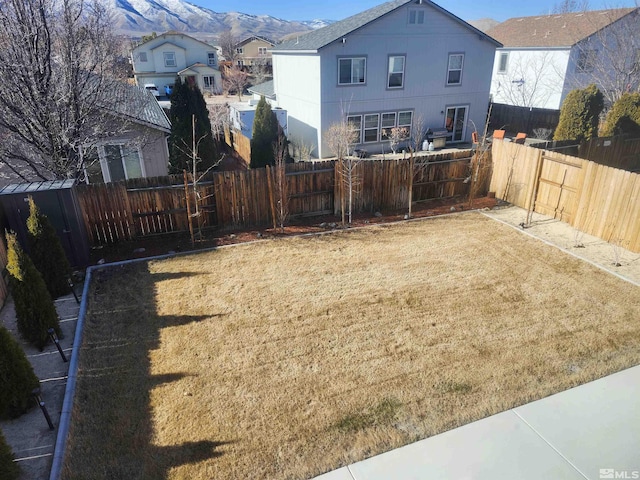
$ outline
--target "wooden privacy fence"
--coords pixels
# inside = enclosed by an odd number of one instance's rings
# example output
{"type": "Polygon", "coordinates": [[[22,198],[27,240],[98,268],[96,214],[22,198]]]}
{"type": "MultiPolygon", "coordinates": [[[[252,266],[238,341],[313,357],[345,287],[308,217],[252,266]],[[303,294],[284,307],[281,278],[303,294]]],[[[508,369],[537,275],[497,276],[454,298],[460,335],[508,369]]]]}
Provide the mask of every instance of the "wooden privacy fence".
{"type": "Polygon", "coordinates": [[[640,252],[640,174],[617,169],[579,158],[502,141],[495,141],[492,148],[493,172],[490,188],[498,197],[523,208],[528,209],[565,221],[577,229],[635,252],[640,252]]]}
{"type": "MultiPolygon", "coordinates": [[[[77,194],[90,244],[95,245],[109,244],[149,235],[189,231],[186,196],[187,190],[192,216],[196,202],[190,175],[186,191],[183,175],[156,178],[138,179],[115,183],[77,186],[77,194]]],[[[410,195],[412,202],[465,195],[469,193],[472,165],[471,150],[395,160],[366,160],[359,162],[355,170],[354,199],[352,211],[357,212],[408,208],[410,195]]],[[[274,224],[274,168],[243,171],[230,171],[209,173],[198,182],[200,216],[193,220],[194,226],[228,228],[241,228],[274,224]]],[[[312,216],[341,213],[341,197],[346,194],[340,163],[328,162],[288,164],[286,174],[289,217],[312,216]]],[[[483,186],[477,194],[487,190],[483,186]]]]}
{"type": "Polygon", "coordinates": [[[556,110],[524,107],[515,106],[496,103],[492,105],[490,121],[490,129],[504,129],[514,132],[524,132],[531,135],[536,128],[546,128],[554,131],[557,126],[559,121],[560,110],[556,110]]]}

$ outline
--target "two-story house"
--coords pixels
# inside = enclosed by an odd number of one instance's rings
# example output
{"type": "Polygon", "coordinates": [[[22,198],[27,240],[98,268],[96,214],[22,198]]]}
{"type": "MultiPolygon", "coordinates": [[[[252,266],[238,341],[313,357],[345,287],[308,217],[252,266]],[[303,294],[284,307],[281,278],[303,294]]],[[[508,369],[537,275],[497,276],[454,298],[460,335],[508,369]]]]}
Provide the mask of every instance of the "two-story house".
{"type": "Polygon", "coordinates": [[[636,91],[639,85],[640,75],[640,17],[638,7],[512,18],[490,29],[487,33],[505,45],[497,49],[492,78],[491,91],[493,102],[526,107],[559,109],[565,97],[571,90],[595,83],[603,92],[608,103],[612,103],[625,90],[636,91]]]}
{"type": "Polygon", "coordinates": [[[169,31],[137,46],[131,51],[131,56],[135,80],[139,86],[155,84],[161,93],[165,92],[165,86],[173,85],[177,76],[187,83],[197,85],[202,92],[218,93],[222,92],[222,85],[221,74],[218,68],[218,55],[215,47],[180,32],[169,31]]]}
{"type": "Polygon", "coordinates": [[[325,158],[333,155],[325,142],[324,134],[333,123],[346,119],[358,133],[357,148],[373,153],[389,151],[386,133],[393,127],[411,128],[419,118],[425,127],[448,129],[448,142],[454,144],[470,140],[474,125],[480,130],[485,122],[488,108],[492,66],[498,42],[429,0],[394,0],[328,26],[289,40],[273,48],[274,90],[278,106],[288,111],[289,140],[313,146],[312,156],[325,158]]]}
{"type": "Polygon", "coordinates": [[[275,46],[275,42],[265,37],[258,36],[254,35],[246,38],[235,45],[236,53],[236,64],[239,66],[247,66],[260,65],[271,66],[272,62],[272,56],[270,50],[275,46]]]}

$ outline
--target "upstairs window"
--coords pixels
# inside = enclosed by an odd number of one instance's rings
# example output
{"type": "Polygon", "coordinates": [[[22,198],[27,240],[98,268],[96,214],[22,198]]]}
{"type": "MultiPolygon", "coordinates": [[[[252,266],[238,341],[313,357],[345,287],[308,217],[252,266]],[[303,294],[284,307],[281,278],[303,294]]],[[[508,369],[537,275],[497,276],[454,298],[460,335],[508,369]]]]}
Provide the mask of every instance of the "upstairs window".
{"type": "Polygon", "coordinates": [[[508,62],[508,58],[509,54],[505,52],[501,52],[499,58],[498,73],[505,73],[507,72],[508,62]]]}
{"type": "Polygon", "coordinates": [[[419,25],[424,24],[425,15],[425,11],[423,10],[409,10],[409,25],[419,25]]]}
{"type": "Polygon", "coordinates": [[[176,63],[175,54],[174,52],[163,52],[165,68],[166,67],[176,67],[176,63]]]}
{"type": "Polygon", "coordinates": [[[140,52],[138,55],[138,61],[142,63],[147,62],[148,60],[147,56],[147,52],[140,52]]]}
{"type": "Polygon", "coordinates": [[[216,54],[213,52],[209,52],[207,53],[208,59],[208,65],[214,67],[216,66],[216,54]]]}
{"type": "Polygon", "coordinates": [[[356,58],[339,58],[338,75],[338,85],[364,84],[366,79],[366,58],[362,57],[356,58]]]}
{"type": "Polygon", "coordinates": [[[461,85],[462,74],[464,59],[464,54],[449,54],[448,66],[447,79],[447,85],[461,85]]]}
{"type": "Polygon", "coordinates": [[[404,76],[405,60],[405,56],[390,56],[388,66],[388,82],[387,86],[389,89],[402,88],[404,85],[404,76]]]}
{"type": "Polygon", "coordinates": [[[242,47],[238,47],[237,49],[236,47],[236,53],[239,54],[243,54],[243,49],[242,47]]]}
{"type": "Polygon", "coordinates": [[[262,56],[267,55],[267,47],[259,47],[258,50],[258,54],[262,56]]]}

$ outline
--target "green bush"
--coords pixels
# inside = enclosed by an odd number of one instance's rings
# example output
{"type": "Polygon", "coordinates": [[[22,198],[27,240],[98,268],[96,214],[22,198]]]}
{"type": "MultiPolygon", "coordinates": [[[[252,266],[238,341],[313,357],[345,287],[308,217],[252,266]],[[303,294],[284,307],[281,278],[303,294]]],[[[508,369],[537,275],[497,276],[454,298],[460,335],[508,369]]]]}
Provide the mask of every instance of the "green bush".
{"type": "Polygon", "coordinates": [[[275,114],[272,110],[270,105],[265,99],[263,95],[256,107],[252,131],[251,146],[251,155],[250,168],[261,168],[267,165],[274,165],[275,163],[273,147],[273,143],[277,140],[278,134],[278,122],[275,114]]]}
{"type": "Polygon", "coordinates": [[[604,99],[603,95],[596,86],[593,84],[583,89],[577,89],[569,92],[562,105],[559,122],[554,135],[554,140],[575,140],[579,142],[593,138],[598,136],[599,117],[604,107],[604,99]]]}
{"type": "Polygon", "coordinates": [[[35,267],[29,256],[23,251],[17,240],[15,233],[7,233],[7,270],[9,274],[9,285],[14,301],[16,313],[18,330],[25,339],[42,350],[48,339],[48,329],[53,327],[59,336],[61,333],[58,322],[58,318],[52,298],[41,275],[35,267]]]}
{"type": "Polygon", "coordinates": [[[31,401],[31,391],[38,386],[39,382],[33,370],[22,349],[6,328],[0,326],[0,385],[0,418],[13,418],[19,416],[29,408],[31,401]]]}
{"type": "Polygon", "coordinates": [[[14,456],[9,446],[0,431],[0,480],[16,480],[19,478],[20,472],[18,465],[14,460],[14,456]]]}
{"type": "Polygon", "coordinates": [[[27,221],[27,227],[30,246],[30,256],[35,266],[42,276],[52,298],[56,298],[69,293],[68,279],[71,273],[71,269],[65,253],[55,229],[49,220],[39,209],[30,195],[29,198],[30,215],[27,221]]]}
{"type": "Polygon", "coordinates": [[[616,101],[607,115],[603,130],[603,136],[611,136],[625,134],[636,136],[640,136],[640,93],[624,93],[618,101],[616,101]]]}

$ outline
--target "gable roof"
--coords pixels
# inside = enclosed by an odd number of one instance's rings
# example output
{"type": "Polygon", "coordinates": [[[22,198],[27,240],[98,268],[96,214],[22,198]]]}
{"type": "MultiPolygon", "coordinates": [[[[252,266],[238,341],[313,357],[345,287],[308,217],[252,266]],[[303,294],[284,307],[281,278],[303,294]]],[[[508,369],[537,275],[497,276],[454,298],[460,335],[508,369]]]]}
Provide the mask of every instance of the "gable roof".
{"type": "Polygon", "coordinates": [[[424,5],[428,5],[451,18],[500,47],[499,42],[467,23],[438,5],[428,0],[393,0],[377,6],[320,29],[309,32],[296,38],[292,38],[275,47],[273,52],[284,51],[310,50],[316,51],[349,34],[408,4],[414,3],[424,5]]]}
{"type": "Polygon", "coordinates": [[[253,35],[246,38],[239,42],[234,46],[238,47],[244,45],[254,40],[257,40],[262,41],[268,43],[273,46],[277,43],[274,41],[266,37],[255,35],[253,35]]]}
{"type": "Polygon", "coordinates": [[[165,113],[151,92],[146,89],[141,87],[114,82],[105,94],[104,102],[105,108],[113,110],[117,114],[124,116],[137,123],[161,130],[169,133],[171,129],[171,125],[165,113]]]}
{"type": "Polygon", "coordinates": [[[638,10],[637,8],[624,8],[597,11],[575,12],[571,13],[512,18],[488,30],[487,34],[498,40],[506,47],[569,47],[594,34],[631,13],[638,10]]]}
{"type": "MultiPolygon", "coordinates": [[[[166,41],[170,42],[170,37],[178,36],[186,38],[206,46],[210,49],[214,50],[214,47],[208,43],[204,42],[182,32],[171,30],[149,39],[139,44],[131,50],[134,51],[147,44],[153,42],[163,39],[166,41]]],[[[163,42],[158,44],[160,45],[166,42],[163,42]]]]}
{"type": "Polygon", "coordinates": [[[270,80],[251,87],[247,89],[250,93],[264,96],[268,98],[275,99],[274,83],[273,80],[270,80]]]}

